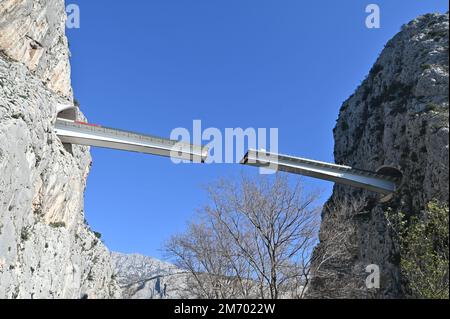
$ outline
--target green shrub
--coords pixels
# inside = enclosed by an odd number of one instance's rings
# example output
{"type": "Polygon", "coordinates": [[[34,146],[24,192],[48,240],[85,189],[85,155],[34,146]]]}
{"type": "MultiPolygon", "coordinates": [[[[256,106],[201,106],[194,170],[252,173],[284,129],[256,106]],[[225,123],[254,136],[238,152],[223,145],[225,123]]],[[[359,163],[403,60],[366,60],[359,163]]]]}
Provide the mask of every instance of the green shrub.
{"type": "Polygon", "coordinates": [[[369,74],[369,76],[374,77],[378,75],[382,70],[383,72],[384,67],[380,64],[375,64],[371,70],[369,74]]]}
{"type": "Polygon", "coordinates": [[[449,299],[449,213],[448,204],[443,204],[433,201],[428,205],[426,213],[419,217],[415,216],[408,219],[404,214],[400,213],[395,214],[389,213],[388,218],[394,221],[393,225],[399,237],[401,258],[400,264],[403,277],[406,279],[408,292],[412,298],[431,299],[449,299]]]}
{"type": "Polygon", "coordinates": [[[26,241],[28,240],[30,236],[29,231],[27,228],[23,228],[21,231],[21,239],[22,241],[26,241]]]}
{"type": "Polygon", "coordinates": [[[437,111],[439,108],[437,104],[433,103],[429,103],[426,105],[425,112],[433,111],[437,111]]]}
{"type": "Polygon", "coordinates": [[[102,234],[99,232],[94,231],[94,234],[96,238],[101,239],[102,238],[102,234]]]}
{"type": "Polygon", "coordinates": [[[66,224],[63,222],[53,222],[55,223],[50,223],[50,226],[53,228],[62,228],[66,227],[66,224]]]}
{"type": "Polygon", "coordinates": [[[349,128],[349,124],[345,121],[343,121],[341,125],[341,127],[343,131],[347,131],[349,128]]]}

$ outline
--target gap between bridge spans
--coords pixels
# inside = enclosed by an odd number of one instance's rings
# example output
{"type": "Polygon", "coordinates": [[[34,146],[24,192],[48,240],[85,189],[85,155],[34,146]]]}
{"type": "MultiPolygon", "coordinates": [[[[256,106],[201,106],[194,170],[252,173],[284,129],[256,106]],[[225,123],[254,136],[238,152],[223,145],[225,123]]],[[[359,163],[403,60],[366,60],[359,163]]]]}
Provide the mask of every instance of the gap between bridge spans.
{"type": "MultiPolygon", "coordinates": [[[[58,106],[58,118],[55,125],[56,133],[63,143],[84,145],[129,151],[161,156],[170,157],[174,163],[190,162],[203,163],[217,163],[219,157],[208,161],[210,150],[216,151],[223,146],[218,140],[222,141],[222,133],[217,129],[211,128],[202,133],[200,121],[194,121],[194,144],[179,141],[180,138],[190,140],[190,133],[185,129],[180,128],[173,131],[170,139],[147,135],[75,121],[76,115],[76,108],[72,106],[58,106]],[[202,138],[212,139],[211,143],[206,146],[200,145],[202,138]]],[[[269,152],[265,150],[267,134],[266,130],[258,130],[259,137],[258,141],[260,148],[259,152],[251,147],[256,147],[256,130],[228,129],[225,141],[226,147],[225,151],[231,152],[226,158],[225,162],[234,163],[234,141],[236,137],[238,149],[235,156],[240,156],[239,151],[244,152],[245,141],[247,137],[250,150],[243,157],[240,164],[259,167],[262,174],[271,174],[277,171],[283,171],[294,174],[302,175],[373,191],[385,195],[384,200],[388,200],[401,186],[403,177],[401,171],[394,167],[384,166],[376,172],[367,171],[350,167],[279,154],[275,152],[269,152]]],[[[278,129],[271,129],[270,140],[270,147],[278,149],[278,129]]],[[[221,160],[223,154],[219,152],[221,160]]]]}

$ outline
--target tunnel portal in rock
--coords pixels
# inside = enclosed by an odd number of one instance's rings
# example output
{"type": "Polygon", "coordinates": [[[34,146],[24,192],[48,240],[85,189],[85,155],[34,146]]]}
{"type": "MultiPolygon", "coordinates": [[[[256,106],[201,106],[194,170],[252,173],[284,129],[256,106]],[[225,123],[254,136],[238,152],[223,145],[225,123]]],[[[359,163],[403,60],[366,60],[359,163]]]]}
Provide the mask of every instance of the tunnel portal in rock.
{"type": "Polygon", "coordinates": [[[77,119],[78,108],[74,105],[70,104],[59,104],[57,107],[57,118],[69,120],[74,121],[78,120],[77,119]]]}

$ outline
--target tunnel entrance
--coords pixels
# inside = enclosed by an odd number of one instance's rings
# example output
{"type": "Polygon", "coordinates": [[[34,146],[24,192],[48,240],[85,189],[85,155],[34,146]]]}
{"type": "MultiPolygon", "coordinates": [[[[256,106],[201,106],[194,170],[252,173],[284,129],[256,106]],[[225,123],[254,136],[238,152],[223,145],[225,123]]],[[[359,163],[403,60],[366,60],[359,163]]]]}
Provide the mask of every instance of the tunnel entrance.
{"type": "MultiPolygon", "coordinates": [[[[59,104],[57,107],[57,118],[62,119],[73,121],[77,120],[78,111],[78,107],[73,104],[59,104]]],[[[63,146],[66,151],[73,155],[73,149],[72,144],[64,143],[63,142],[63,146]]]]}
{"type": "Polygon", "coordinates": [[[399,180],[398,189],[401,185],[401,181],[403,180],[403,174],[398,168],[391,166],[383,166],[377,170],[377,172],[378,174],[393,178],[399,180]]]}
{"type": "MultiPolygon", "coordinates": [[[[401,170],[393,166],[389,166],[387,165],[379,168],[377,171],[378,174],[386,176],[395,180],[396,180],[396,191],[397,191],[402,187],[403,183],[403,178],[404,176],[401,170]]],[[[386,196],[381,199],[381,202],[385,202],[384,203],[389,201],[393,198],[394,194],[395,193],[393,193],[386,196]]]]}
{"type": "Polygon", "coordinates": [[[78,120],[77,119],[78,108],[74,105],[73,104],[69,104],[65,105],[61,104],[57,106],[57,118],[69,120],[74,121],[78,120]]]}

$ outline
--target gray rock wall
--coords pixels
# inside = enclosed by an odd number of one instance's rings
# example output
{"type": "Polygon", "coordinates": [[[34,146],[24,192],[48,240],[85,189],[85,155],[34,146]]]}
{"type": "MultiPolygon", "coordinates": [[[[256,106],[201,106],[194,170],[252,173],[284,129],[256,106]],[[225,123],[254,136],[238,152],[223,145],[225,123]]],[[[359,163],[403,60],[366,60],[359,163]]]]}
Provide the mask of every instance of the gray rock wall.
{"type": "Polygon", "coordinates": [[[49,88],[60,95],[70,98],[72,97],[72,91],[70,79],[70,71],[68,42],[65,33],[65,24],[66,18],[64,1],[46,0],[1,0],[0,5],[0,50],[15,61],[19,61],[26,65],[29,70],[49,88]]]}
{"type": "MultiPolygon", "coordinates": [[[[448,203],[449,194],[448,185],[449,137],[448,106],[448,30],[449,24],[447,15],[431,14],[419,17],[403,27],[401,32],[388,43],[367,78],[351,97],[342,105],[335,132],[335,162],[373,171],[385,165],[399,168],[404,173],[404,186],[389,203],[381,204],[375,194],[364,192],[348,187],[336,186],[331,201],[340,201],[348,199],[360,199],[366,204],[358,212],[351,212],[352,217],[346,226],[353,230],[348,241],[355,245],[342,256],[322,266],[322,272],[317,272],[310,291],[311,297],[362,297],[393,298],[403,296],[403,286],[398,266],[399,258],[395,236],[391,232],[384,214],[389,207],[411,214],[419,214],[430,200],[437,199],[448,203]],[[366,277],[365,266],[376,263],[381,269],[381,290],[367,290],[364,283],[366,277]]],[[[337,218],[338,222],[344,223],[344,216],[331,217],[325,210],[321,234],[323,245],[337,218]]]]}
{"type": "Polygon", "coordinates": [[[84,191],[91,162],[89,147],[74,146],[69,150],[64,147],[54,132],[57,104],[72,102],[67,42],[64,32],[65,14],[64,0],[31,1],[23,0],[1,0],[0,5],[0,298],[112,298],[121,296],[120,289],[114,279],[110,253],[84,222],[83,200],[84,191]]]}

